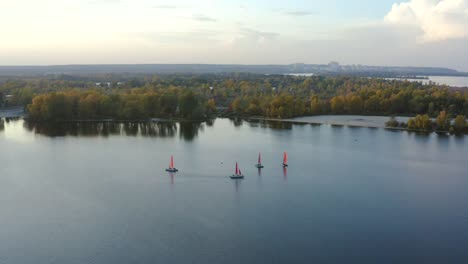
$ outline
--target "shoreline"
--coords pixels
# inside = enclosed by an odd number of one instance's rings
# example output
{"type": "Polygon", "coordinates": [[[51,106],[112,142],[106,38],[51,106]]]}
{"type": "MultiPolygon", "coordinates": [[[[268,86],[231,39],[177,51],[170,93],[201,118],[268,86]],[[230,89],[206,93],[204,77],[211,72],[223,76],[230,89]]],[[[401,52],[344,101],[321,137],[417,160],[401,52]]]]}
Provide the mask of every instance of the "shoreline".
{"type": "Polygon", "coordinates": [[[366,128],[385,128],[385,127],[374,125],[376,126],[368,125],[352,125],[341,122],[335,121],[337,122],[333,122],[323,121],[324,122],[316,121],[295,120],[293,119],[287,119],[269,118],[253,117],[251,118],[245,118],[248,120],[267,121],[284,122],[300,124],[322,125],[343,126],[363,127],[366,128]]]}
{"type": "MultiPolygon", "coordinates": [[[[410,129],[402,127],[389,127],[384,124],[380,125],[374,120],[370,118],[376,118],[389,120],[390,116],[358,115],[322,115],[320,116],[307,116],[285,119],[261,117],[262,116],[247,117],[235,116],[227,117],[217,116],[212,118],[200,120],[194,120],[178,118],[154,118],[135,120],[122,120],[109,118],[105,119],[70,120],[46,121],[32,121],[25,117],[10,117],[0,116],[0,119],[18,118],[33,123],[41,123],[45,124],[50,123],[114,123],[147,123],[170,122],[208,122],[219,118],[234,119],[232,118],[241,119],[247,121],[262,121],[281,122],[293,124],[323,125],[368,128],[376,129],[376,128],[394,131],[403,131],[429,134],[433,133],[451,135],[450,131],[438,131],[433,130],[429,131],[410,129]],[[327,120],[305,120],[308,118],[319,118],[321,117],[327,117],[327,120]],[[336,117],[340,118],[343,120],[332,119],[336,117]]],[[[458,133],[457,135],[467,135],[467,133],[458,133]]],[[[396,117],[399,118],[411,118],[409,117],[396,117]]]]}
{"type": "MultiPolygon", "coordinates": [[[[331,122],[327,121],[310,121],[290,119],[265,118],[259,117],[253,117],[251,118],[246,118],[246,120],[265,121],[281,122],[285,122],[293,124],[301,124],[320,125],[341,126],[354,127],[367,128],[378,129],[382,129],[394,131],[405,131],[410,132],[430,134],[434,133],[439,134],[452,135],[450,131],[433,130],[429,131],[423,130],[412,129],[401,127],[390,127],[385,125],[381,126],[377,125],[352,124],[350,124],[343,122],[335,121],[331,122]]],[[[468,135],[465,133],[455,133],[454,135],[468,135]]],[[[374,117],[372,116],[361,116],[364,117],[374,117]]],[[[344,117],[347,115],[341,115],[344,117]]]]}
{"type": "MultiPolygon", "coordinates": [[[[375,128],[388,128],[385,124],[391,116],[371,115],[317,115],[315,116],[305,116],[290,118],[283,119],[277,118],[253,117],[245,118],[252,120],[258,120],[273,121],[294,123],[303,124],[321,125],[344,126],[358,127],[375,128]],[[373,119],[382,119],[380,120],[371,120],[373,119]]],[[[400,116],[396,118],[405,119],[404,121],[412,117],[400,116]]]]}
{"type": "Polygon", "coordinates": [[[23,107],[19,107],[16,106],[12,107],[6,107],[0,108],[0,118],[19,118],[24,117],[26,113],[25,112],[23,107]]]}

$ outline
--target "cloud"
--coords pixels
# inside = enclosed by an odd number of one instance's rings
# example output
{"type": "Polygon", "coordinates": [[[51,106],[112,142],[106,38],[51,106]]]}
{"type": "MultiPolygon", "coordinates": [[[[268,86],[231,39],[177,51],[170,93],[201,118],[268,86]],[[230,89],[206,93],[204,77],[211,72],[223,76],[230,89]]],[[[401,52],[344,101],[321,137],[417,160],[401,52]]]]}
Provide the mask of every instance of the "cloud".
{"type": "Polygon", "coordinates": [[[222,32],[214,30],[195,30],[193,31],[171,32],[141,32],[126,34],[124,34],[124,37],[133,39],[137,39],[141,40],[145,44],[150,46],[156,44],[172,45],[177,44],[187,44],[191,45],[194,43],[201,43],[204,47],[208,42],[213,43],[218,41],[220,36],[222,32]]]}
{"type": "Polygon", "coordinates": [[[118,0],[91,0],[87,3],[92,4],[118,4],[122,1],[118,0]]]}
{"type": "Polygon", "coordinates": [[[162,5],[158,5],[154,6],[154,8],[161,9],[176,9],[179,7],[175,5],[160,4],[162,5]]]}
{"type": "Polygon", "coordinates": [[[279,33],[261,31],[254,29],[250,28],[242,27],[231,33],[232,34],[225,43],[227,47],[233,48],[250,49],[255,46],[269,47],[274,44],[279,37],[279,33]]]}
{"type": "Polygon", "coordinates": [[[468,0],[412,0],[407,2],[397,4],[393,4],[391,11],[385,16],[384,21],[390,24],[417,28],[421,29],[423,33],[420,39],[425,42],[441,41],[451,39],[458,39],[468,37],[468,0]]]}
{"type": "Polygon", "coordinates": [[[312,12],[306,11],[286,11],[284,12],[286,15],[299,17],[304,16],[308,16],[313,14],[312,12]]]}
{"type": "Polygon", "coordinates": [[[239,31],[239,35],[244,38],[249,38],[247,39],[253,40],[259,43],[263,43],[263,42],[276,39],[279,35],[279,34],[272,32],[266,32],[253,29],[249,28],[241,28],[239,31]]]}
{"type": "Polygon", "coordinates": [[[205,15],[199,14],[194,14],[192,17],[192,19],[200,22],[214,22],[218,21],[216,19],[205,15]]]}

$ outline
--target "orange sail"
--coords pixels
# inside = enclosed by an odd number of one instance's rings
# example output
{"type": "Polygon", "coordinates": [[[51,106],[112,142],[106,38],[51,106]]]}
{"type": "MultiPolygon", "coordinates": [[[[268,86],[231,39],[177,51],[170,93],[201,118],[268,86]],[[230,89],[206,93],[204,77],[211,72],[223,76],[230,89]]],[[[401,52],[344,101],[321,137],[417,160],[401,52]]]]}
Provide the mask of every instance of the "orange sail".
{"type": "Polygon", "coordinates": [[[288,159],[286,151],[285,153],[284,151],[283,164],[287,165],[288,163],[288,159]]]}
{"type": "Polygon", "coordinates": [[[171,158],[171,159],[169,168],[173,169],[174,167],[174,160],[172,155],[171,158]]]}
{"type": "Polygon", "coordinates": [[[259,152],[258,160],[258,164],[261,164],[261,155],[259,152]]]}

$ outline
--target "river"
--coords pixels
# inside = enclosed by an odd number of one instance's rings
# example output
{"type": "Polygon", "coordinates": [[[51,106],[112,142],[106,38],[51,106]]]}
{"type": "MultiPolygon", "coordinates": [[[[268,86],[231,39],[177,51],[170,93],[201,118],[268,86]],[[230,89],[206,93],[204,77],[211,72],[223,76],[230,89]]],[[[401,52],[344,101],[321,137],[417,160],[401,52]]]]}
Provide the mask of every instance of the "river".
{"type": "Polygon", "coordinates": [[[428,263],[461,263],[467,260],[468,220],[468,178],[466,160],[468,142],[466,137],[418,134],[402,131],[390,131],[380,128],[362,128],[342,126],[299,124],[276,122],[219,119],[208,123],[101,124],[97,123],[54,126],[27,124],[20,120],[5,122],[0,126],[0,264],[160,263],[428,263]],[[237,161],[246,176],[244,180],[229,180],[237,161]],[[180,173],[170,174],[165,172],[172,154],[180,173]],[[285,170],[280,166],[284,150],[288,152],[290,167],[285,170]],[[261,151],[265,169],[258,171],[253,165],[261,151]]]}

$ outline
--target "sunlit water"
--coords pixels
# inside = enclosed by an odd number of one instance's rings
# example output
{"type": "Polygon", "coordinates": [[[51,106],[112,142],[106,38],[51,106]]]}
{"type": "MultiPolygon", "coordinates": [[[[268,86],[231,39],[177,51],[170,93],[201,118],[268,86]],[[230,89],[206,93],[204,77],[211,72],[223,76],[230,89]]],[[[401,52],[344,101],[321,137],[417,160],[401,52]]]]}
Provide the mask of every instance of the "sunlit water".
{"type": "Polygon", "coordinates": [[[71,125],[51,128],[23,124],[22,120],[4,123],[0,128],[0,264],[77,263],[383,263],[462,263],[468,261],[468,207],[467,138],[461,137],[417,134],[376,129],[323,125],[318,126],[260,122],[250,123],[218,119],[214,123],[133,125],[71,125]],[[247,177],[235,182],[227,177],[233,173],[236,160],[247,177]],[[172,175],[165,172],[171,153],[180,172],[172,175]],[[266,168],[260,172],[253,167],[260,150],[266,168]],[[290,167],[285,171],[281,166],[283,150],[289,153],[290,167]]]}

